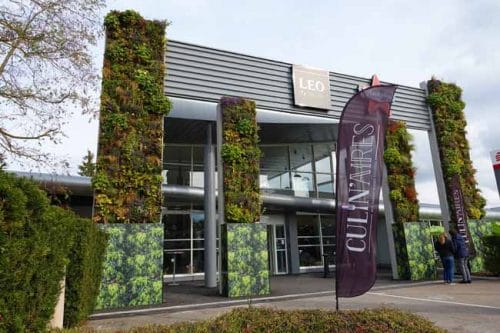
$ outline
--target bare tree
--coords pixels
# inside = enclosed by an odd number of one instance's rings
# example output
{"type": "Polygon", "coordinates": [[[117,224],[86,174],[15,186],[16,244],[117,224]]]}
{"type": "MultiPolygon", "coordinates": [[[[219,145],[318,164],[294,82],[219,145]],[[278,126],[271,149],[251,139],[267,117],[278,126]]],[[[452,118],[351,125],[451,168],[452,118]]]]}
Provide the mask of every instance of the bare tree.
{"type": "Polygon", "coordinates": [[[97,112],[95,90],[99,87],[98,72],[93,63],[91,49],[103,31],[100,13],[105,4],[105,0],[2,0],[0,4],[0,154],[15,159],[26,159],[37,162],[50,162],[49,154],[43,151],[42,145],[48,141],[59,142],[61,134],[61,128],[66,118],[76,110],[80,110],[85,114],[97,112]]]}

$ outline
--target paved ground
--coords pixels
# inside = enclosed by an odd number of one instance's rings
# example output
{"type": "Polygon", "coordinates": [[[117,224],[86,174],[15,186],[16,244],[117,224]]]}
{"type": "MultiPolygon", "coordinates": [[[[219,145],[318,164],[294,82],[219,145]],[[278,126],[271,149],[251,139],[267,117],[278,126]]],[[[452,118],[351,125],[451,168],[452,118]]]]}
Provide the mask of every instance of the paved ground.
{"type": "MultiPolygon", "coordinates": [[[[358,297],[340,299],[340,309],[356,309],[373,308],[382,306],[407,310],[428,318],[439,326],[454,332],[500,332],[500,279],[475,279],[472,284],[445,285],[437,281],[411,283],[411,282],[392,281],[386,276],[381,276],[370,292],[358,297]]],[[[247,300],[231,300],[215,295],[216,290],[204,289],[197,282],[174,288],[170,287],[170,302],[154,309],[141,309],[133,313],[95,314],[88,325],[97,328],[127,328],[149,324],[168,323],[206,319],[219,315],[237,306],[248,306],[247,300]]],[[[293,276],[274,277],[272,281],[273,295],[253,300],[253,305],[272,307],[283,309],[335,309],[335,300],[333,290],[333,279],[323,279],[318,274],[293,276]]]]}

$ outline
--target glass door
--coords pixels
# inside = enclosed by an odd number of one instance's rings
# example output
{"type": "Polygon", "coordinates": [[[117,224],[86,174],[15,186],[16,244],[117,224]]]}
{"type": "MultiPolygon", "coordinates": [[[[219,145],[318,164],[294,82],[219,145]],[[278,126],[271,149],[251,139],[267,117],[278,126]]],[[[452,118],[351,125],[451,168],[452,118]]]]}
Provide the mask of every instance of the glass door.
{"type": "Polygon", "coordinates": [[[286,235],[285,228],[284,224],[277,224],[273,225],[274,243],[274,252],[273,250],[275,264],[274,271],[275,274],[287,274],[288,272],[286,244],[286,235]]]}

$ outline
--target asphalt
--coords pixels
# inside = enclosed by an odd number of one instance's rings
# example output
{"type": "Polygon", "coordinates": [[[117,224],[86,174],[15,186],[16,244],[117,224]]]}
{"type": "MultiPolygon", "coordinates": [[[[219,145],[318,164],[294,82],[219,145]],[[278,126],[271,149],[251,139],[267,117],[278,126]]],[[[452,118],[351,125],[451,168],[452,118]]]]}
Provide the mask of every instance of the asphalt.
{"type": "MultiPolygon", "coordinates": [[[[177,286],[166,286],[165,303],[154,307],[118,310],[93,314],[87,325],[99,329],[124,329],[151,324],[168,324],[183,321],[194,321],[212,318],[239,306],[263,306],[284,309],[335,309],[334,278],[323,278],[320,273],[291,276],[275,276],[271,278],[272,295],[248,299],[230,299],[219,296],[216,289],[203,287],[203,281],[184,282],[177,286]]],[[[394,281],[386,271],[378,274],[376,285],[364,295],[352,298],[340,298],[339,304],[341,310],[384,307],[402,309],[425,317],[451,332],[500,332],[500,278],[475,277],[472,284],[445,285],[440,281],[394,281]]]]}

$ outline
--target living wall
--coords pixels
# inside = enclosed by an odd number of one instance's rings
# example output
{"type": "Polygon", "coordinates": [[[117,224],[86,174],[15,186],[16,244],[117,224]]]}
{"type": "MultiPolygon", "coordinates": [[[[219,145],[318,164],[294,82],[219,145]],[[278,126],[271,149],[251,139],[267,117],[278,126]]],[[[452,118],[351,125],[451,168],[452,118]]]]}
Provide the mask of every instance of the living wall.
{"type": "Polygon", "coordinates": [[[419,220],[419,209],[416,189],[415,188],[415,169],[412,162],[411,153],[414,149],[411,143],[412,137],[408,132],[405,123],[401,121],[390,120],[387,128],[385,145],[384,160],[387,170],[391,204],[394,211],[394,223],[415,222],[419,220]]]}
{"type": "Polygon", "coordinates": [[[255,102],[237,97],[222,97],[220,103],[222,111],[223,135],[223,141],[221,152],[223,164],[224,210],[226,222],[250,223],[259,221],[261,210],[259,183],[259,173],[260,151],[258,144],[258,127],[256,121],[255,102]]]}
{"type": "Polygon", "coordinates": [[[222,117],[222,131],[223,141],[221,152],[223,167],[224,212],[225,220],[222,231],[222,278],[223,294],[230,297],[236,297],[269,294],[269,278],[267,240],[267,227],[263,224],[254,224],[260,220],[261,207],[259,185],[259,173],[260,151],[258,144],[258,130],[256,119],[255,102],[235,97],[223,97],[220,102],[222,117]]]}
{"type": "MultiPolygon", "coordinates": [[[[482,219],[485,215],[485,200],[481,195],[476,183],[475,174],[476,170],[473,168],[470,156],[470,147],[466,137],[466,122],[464,112],[465,104],[461,99],[462,89],[453,83],[446,83],[433,78],[427,83],[429,94],[427,101],[431,108],[435,127],[441,162],[446,189],[448,202],[451,210],[453,206],[453,200],[450,185],[454,175],[458,175],[463,194],[465,210],[469,219],[482,219]]],[[[451,214],[452,222],[456,223],[454,214],[451,214]]]]}
{"type": "Polygon", "coordinates": [[[103,236],[90,221],[77,218],[75,214],[62,208],[51,205],[46,193],[31,181],[13,176],[0,170],[0,332],[44,332],[53,314],[60,291],[60,282],[66,274],[67,279],[65,313],[72,318],[77,308],[86,310],[79,312],[79,318],[83,319],[83,315],[88,315],[95,300],[95,295],[81,289],[75,275],[82,274],[80,279],[86,281],[85,287],[95,291],[98,287],[99,279],[97,273],[91,277],[85,274],[91,271],[99,272],[101,262],[97,260],[81,262],[85,254],[78,252],[80,240],[88,245],[87,253],[95,259],[102,255],[102,245],[80,233],[82,224],[88,226],[87,231],[99,234],[102,240],[103,236]]]}
{"type": "Polygon", "coordinates": [[[164,69],[165,34],[166,22],[144,20],[137,12],[129,10],[122,12],[112,11],[105,17],[106,39],[104,58],[100,116],[100,126],[97,167],[93,182],[95,190],[95,210],[94,221],[101,223],[136,223],[159,222],[162,203],[161,188],[161,171],[163,132],[163,122],[170,109],[170,103],[163,91],[164,69]]]}

